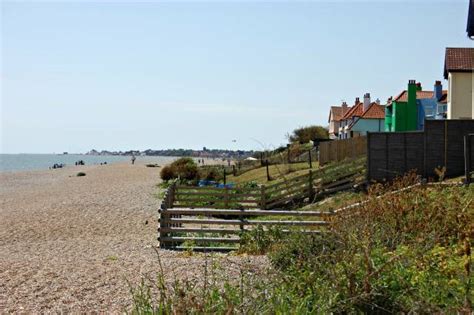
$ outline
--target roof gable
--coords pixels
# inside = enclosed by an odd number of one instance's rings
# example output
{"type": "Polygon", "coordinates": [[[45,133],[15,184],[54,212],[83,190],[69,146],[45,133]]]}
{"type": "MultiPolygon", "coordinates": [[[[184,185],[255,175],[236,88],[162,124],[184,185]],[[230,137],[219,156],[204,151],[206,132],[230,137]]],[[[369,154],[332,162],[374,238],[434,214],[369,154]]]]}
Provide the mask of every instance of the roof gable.
{"type": "Polygon", "coordinates": [[[473,72],[474,68],[474,48],[451,48],[447,47],[446,50],[445,57],[444,74],[444,78],[447,79],[449,72],[473,72]]]}

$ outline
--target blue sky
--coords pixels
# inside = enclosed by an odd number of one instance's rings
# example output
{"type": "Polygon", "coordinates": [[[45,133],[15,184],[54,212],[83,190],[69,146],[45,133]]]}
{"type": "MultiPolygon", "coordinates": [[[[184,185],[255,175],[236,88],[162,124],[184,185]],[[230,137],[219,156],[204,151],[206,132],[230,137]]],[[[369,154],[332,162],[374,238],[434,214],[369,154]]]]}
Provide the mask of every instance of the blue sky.
{"type": "Polygon", "coordinates": [[[110,150],[182,148],[232,148],[255,149],[270,148],[286,142],[285,135],[296,127],[314,124],[327,125],[328,109],[344,100],[351,104],[366,92],[383,101],[405,88],[409,78],[421,81],[424,89],[432,89],[434,81],[442,79],[445,46],[468,47],[474,45],[465,34],[468,0],[419,1],[324,2],[141,2],[111,1],[1,2],[1,153],[85,152],[93,148],[110,150]]]}

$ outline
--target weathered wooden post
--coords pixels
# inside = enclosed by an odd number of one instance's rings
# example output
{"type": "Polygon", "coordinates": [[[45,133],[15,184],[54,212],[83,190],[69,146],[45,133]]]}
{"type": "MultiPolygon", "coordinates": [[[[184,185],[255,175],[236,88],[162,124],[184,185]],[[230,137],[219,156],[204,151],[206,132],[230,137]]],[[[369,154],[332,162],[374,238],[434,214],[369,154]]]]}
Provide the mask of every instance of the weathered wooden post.
{"type": "Polygon", "coordinates": [[[159,211],[160,216],[158,220],[159,224],[158,230],[159,234],[158,239],[160,248],[166,248],[167,246],[166,241],[165,243],[164,239],[168,234],[169,223],[168,220],[169,216],[167,215],[166,211],[168,208],[170,202],[170,198],[169,189],[165,192],[164,198],[161,204],[159,211]]]}
{"type": "Polygon", "coordinates": [[[233,175],[234,176],[236,176],[237,173],[235,165],[232,165],[233,175]]]}
{"type": "Polygon", "coordinates": [[[260,206],[262,210],[265,210],[266,208],[266,192],[265,185],[262,185],[261,188],[261,195],[260,206]]]}
{"type": "Polygon", "coordinates": [[[224,165],[223,170],[223,180],[225,186],[226,184],[226,170],[224,165]]]}
{"type": "Polygon", "coordinates": [[[309,183],[308,190],[309,202],[311,203],[313,200],[315,196],[315,193],[313,187],[313,173],[311,169],[309,172],[309,183]]]}
{"type": "Polygon", "coordinates": [[[470,184],[472,180],[471,175],[472,156],[471,155],[471,140],[474,136],[469,134],[464,136],[464,150],[465,170],[465,182],[466,184],[470,184]]]}
{"type": "Polygon", "coordinates": [[[311,148],[308,152],[309,158],[309,166],[311,170],[312,168],[312,163],[311,148]]]}
{"type": "Polygon", "coordinates": [[[266,160],[265,165],[266,165],[266,169],[267,181],[270,181],[271,179],[269,171],[269,164],[268,160],[266,160]]]}
{"type": "Polygon", "coordinates": [[[224,203],[225,209],[228,209],[229,207],[229,190],[227,186],[225,186],[224,189],[224,203]]]}

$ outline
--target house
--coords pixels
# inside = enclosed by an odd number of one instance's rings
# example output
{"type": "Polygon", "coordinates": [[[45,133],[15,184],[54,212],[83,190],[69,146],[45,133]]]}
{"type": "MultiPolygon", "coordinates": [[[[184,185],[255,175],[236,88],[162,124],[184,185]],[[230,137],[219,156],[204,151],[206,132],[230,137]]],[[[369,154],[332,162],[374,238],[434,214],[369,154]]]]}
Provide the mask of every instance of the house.
{"type": "Polygon", "coordinates": [[[345,101],[340,105],[342,106],[331,106],[329,114],[328,122],[329,124],[329,135],[330,139],[335,139],[339,138],[339,132],[340,122],[341,118],[345,115],[350,108],[345,101]]]}
{"type": "Polygon", "coordinates": [[[360,102],[359,98],[356,98],[355,103],[341,119],[339,131],[339,139],[346,139],[355,137],[364,136],[369,132],[379,132],[384,130],[384,123],[385,113],[384,106],[380,105],[380,101],[371,102],[370,97],[370,93],[365,93],[363,102],[360,102]]]}
{"type": "Polygon", "coordinates": [[[409,80],[408,85],[408,89],[401,92],[394,99],[389,99],[385,111],[385,131],[390,132],[395,132],[423,130],[425,119],[440,119],[446,117],[447,103],[447,91],[442,89],[441,81],[436,81],[434,86],[433,91],[423,91],[421,84],[413,80],[409,80]]]}
{"type": "Polygon", "coordinates": [[[448,86],[447,115],[447,119],[472,119],[474,116],[474,61],[474,48],[446,48],[444,70],[444,78],[448,80],[448,86]]]}

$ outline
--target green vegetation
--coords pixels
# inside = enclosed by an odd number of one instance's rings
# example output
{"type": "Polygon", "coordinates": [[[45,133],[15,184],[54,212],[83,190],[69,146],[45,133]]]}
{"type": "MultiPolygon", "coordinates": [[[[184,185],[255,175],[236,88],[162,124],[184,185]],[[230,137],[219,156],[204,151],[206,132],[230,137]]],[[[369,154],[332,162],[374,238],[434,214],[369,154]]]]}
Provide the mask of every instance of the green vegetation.
{"type": "Polygon", "coordinates": [[[75,175],[78,177],[86,176],[86,173],[82,172],[79,172],[75,175]]]}
{"type": "Polygon", "coordinates": [[[312,140],[319,139],[329,139],[329,134],[327,129],[321,126],[317,126],[313,125],[313,126],[302,127],[295,129],[292,133],[288,135],[288,138],[291,143],[307,143],[312,140]]]}
{"type": "Polygon", "coordinates": [[[166,181],[173,179],[194,180],[198,178],[198,167],[192,158],[181,158],[168,165],[162,168],[160,174],[161,178],[166,181]]]}
{"type": "MultiPolygon", "coordinates": [[[[339,214],[332,219],[329,231],[322,234],[307,234],[299,233],[283,234],[276,230],[265,231],[260,227],[244,236],[243,252],[267,254],[273,267],[266,274],[255,274],[241,266],[240,278],[216,280],[206,276],[201,285],[186,281],[175,281],[171,288],[165,285],[162,273],[158,278],[158,283],[144,283],[133,291],[134,313],[152,313],[275,314],[358,313],[386,314],[391,313],[472,313],[472,301],[474,300],[472,254],[474,223],[474,186],[415,186],[410,189],[391,194],[385,193],[410,186],[418,180],[413,174],[389,186],[373,185],[366,198],[367,202],[358,207],[339,214]],[[159,292],[152,295],[150,289],[155,284],[159,292]]],[[[325,204],[334,203],[334,207],[356,199],[357,195],[341,194],[325,204]]],[[[206,275],[217,273],[212,266],[206,266],[206,275]]]]}
{"type": "MultiPolygon", "coordinates": [[[[304,174],[308,172],[309,167],[308,163],[296,163],[292,164],[277,164],[269,166],[269,170],[270,176],[272,180],[270,183],[275,183],[285,178],[288,179],[304,174]]],[[[261,184],[265,184],[269,183],[267,179],[266,167],[264,166],[246,172],[239,176],[227,175],[227,182],[230,182],[238,184],[243,184],[253,182],[261,184]]],[[[313,167],[317,167],[317,162],[313,163],[313,167]]]]}

